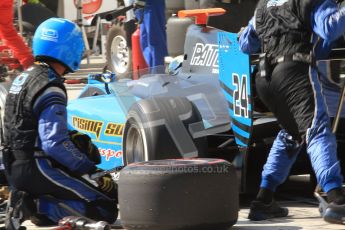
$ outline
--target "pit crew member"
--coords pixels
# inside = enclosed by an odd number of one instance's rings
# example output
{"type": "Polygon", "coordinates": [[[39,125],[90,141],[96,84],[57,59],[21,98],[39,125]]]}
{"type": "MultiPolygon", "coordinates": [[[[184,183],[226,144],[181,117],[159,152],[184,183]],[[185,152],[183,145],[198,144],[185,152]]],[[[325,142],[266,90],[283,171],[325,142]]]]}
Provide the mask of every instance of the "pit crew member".
{"type": "Polygon", "coordinates": [[[333,223],[342,223],[341,219],[345,217],[345,197],[342,190],[342,183],[343,179],[340,170],[339,162],[336,155],[336,140],[331,130],[330,122],[323,99],[317,74],[316,60],[327,57],[331,43],[345,32],[345,7],[338,8],[337,3],[332,0],[308,1],[298,0],[259,0],[254,16],[247,26],[240,34],[240,46],[243,52],[250,53],[261,52],[259,73],[256,77],[256,86],[259,97],[277,118],[282,128],[274,142],[263,170],[261,183],[259,192],[255,200],[251,204],[250,212],[248,218],[252,220],[262,220],[275,217],[283,217],[288,215],[288,210],[278,205],[272,197],[277,187],[284,182],[288,175],[292,165],[301,149],[305,147],[309,156],[319,184],[327,194],[327,199],[330,204],[323,217],[327,221],[333,223]]]}
{"type": "Polygon", "coordinates": [[[87,151],[81,152],[71,140],[67,127],[67,121],[66,108],[67,98],[63,75],[79,69],[84,47],[81,31],[76,24],[68,20],[60,18],[50,18],[42,23],[36,31],[33,40],[33,52],[36,60],[35,64],[19,75],[13,82],[6,100],[4,123],[5,137],[4,163],[9,183],[12,188],[6,220],[6,229],[17,229],[21,222],[30,217],[33,222],[38,225],[56,224],[59,219],[74,214],[68,211],[69,207],[90,219],[107,221],[111,223],[117,219],[117,188],[109,175],[102,177],[94,183],[84,179],[83,175],[91,174],[97,170],[96,163],[91,159],[97,159],[95,151],[87,151]]]}

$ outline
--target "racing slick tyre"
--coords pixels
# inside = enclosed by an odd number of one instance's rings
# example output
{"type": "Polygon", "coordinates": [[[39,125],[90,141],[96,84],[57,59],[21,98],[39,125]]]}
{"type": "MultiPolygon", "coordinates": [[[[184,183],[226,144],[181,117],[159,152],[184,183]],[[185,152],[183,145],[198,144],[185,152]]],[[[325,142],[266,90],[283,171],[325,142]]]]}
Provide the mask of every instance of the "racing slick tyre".
{"type": "Polygon", "coordinates": [[[128,77],[130,72],[132,72],[132,59],[131,40],[131,36],[135,29],[134,20],[125,23],[121,21],[116,21],[109,30],[107,34],[105,49],[106,49],[106,54],[107,68],[112,72],[116,74],[117,79],[124,78],[128,77]]]}
{"type": "Polygon", "coordinates": [[[231,163],[221,159],[201,158],[197,159],[157,160],[130,164],[121,171],[118,184],[119,188],[119,204],[121,212],[121,220],[122,226],[126,229],[174,230],[179,229],[216,230],[227,229],[236,223],[238,218],[239,204],[239,193],[235,169],[231,163]]]}
{"type": "Polygon", "coordinates": [[[206,153],[207,149],[207,142],[206,137],[201,137],[193,139],[190,131],[191,124],[202,124],[202,119],[200,114],[195,105],[184,97],[153,97],[155,98],[141,100],[131,106],[127,115],[127,121],[125,125],[123,139],[124,165],[134,162],[153,160],[175,158],[182,158],[181,148],[196,150],[199,157],[206,153]],[[185,145],[186,139],[192,140],[185,145]]]}

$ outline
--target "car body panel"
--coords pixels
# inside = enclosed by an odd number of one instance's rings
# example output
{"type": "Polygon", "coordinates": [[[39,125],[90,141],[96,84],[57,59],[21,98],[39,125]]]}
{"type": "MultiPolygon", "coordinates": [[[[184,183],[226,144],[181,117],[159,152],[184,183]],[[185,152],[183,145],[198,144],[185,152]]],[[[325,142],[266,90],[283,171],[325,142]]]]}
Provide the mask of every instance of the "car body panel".
{"type": "MultiPolygon", "coordinates": [[[[186,57],[183,61],[181,69],[174,75],[165,74],[164,70],[157,68],[146,71],[146,74],[141,74],[141,78],[137,80],[123,80],[111,82],[101,82],[94,79],[101,78],[97,75],[90,75],[88,83],[81,93],[79,98],[69,103],[68,108],[68,123],[70,129],[76,129],[89,135],[98,147],[102,156],[102,163],[98,166],[106,170],[123,164],[122,153],[122,137],[123,133],[117,133],[117,136],[107,135],[110,130],[108,126],[121,127],[122,131],[126,121],[126,115],[132,104],[141,99],[145,99],[153,97],[165,97],[178,96],[185,97],[196,105],[202,117],[202,124],[191,124],[189,130],[193,138],[229,131],[231,122],[229,114],[228,103],[226,99],[218,77],[219,70],[218,57],[218,34],[220,30],[208,27],[203,28],[195,25],[191,25],[188,30],[185,43],[186,57]],[[100,125],[100,127],[84,127],[87,123],[100,125]]],[[[227,84],[231,83],[231,78],[224,80],[221,84],[227,84]]]]}
{"type": "Polygon", "coordinates": [[[141,99],[145,99],[153,97],[168,97],[175,96],[185,97],[194,103],[198,109],[202,117],[202,124],[191,124],[189,128],[191,135],[195,138],[229,130],[230,118],[227,109],[227,104],[218,82],[217,78],[211,75],[204,75],[200,74],[191,76],[183,74],[172,76],[165,74],[148,74],[137,80],[127,81],[117,81],[110,83],[87,85],[83,90],[80,97],[72,101],[68,105],[68,123],[70,129],[75,129],[89,135],[98,147],[102,156],[102,162],[99,166],[100,168],[107,169],[122,165],[122,137],[123,133],[117,133],[117,136],[108,135],[112,126],[121,126],[122,131],[126,121],[126,115],[132,104],[141,99]],[[93,92],[98,92],[93,97],[93,92]]]}
{"type": "Polygon", "coordinates": [[[253,113],[251,95],[251,83],[250,60],[249,55],[242,53],[239,48],[239,44],[237,40],[238,35],[236,34],[225,32],[218,32],[219,52],[219,79],[221,83],[225,97],[229,103],[229,112],[232,119],[232,128],[235,138],[237,144],[242,147],[248,147],[251,139],[251,131],[253,123],[253,113]]]}
{"type": "Polygon", "coordinates": [[[122,153],[122,134],[126,119],[126,114],[121,110],[121,106],[118,104],[113,95],[100,95],[102,96],[86,97],[71,101],[68,106],[68,121],[69,129],[74,129],[87,134],[90,136],[93,142],[98,148],[102,159],[99,167],[105,169],[110,169],[116,166],[119,166],[123,164],[122,153]]]}

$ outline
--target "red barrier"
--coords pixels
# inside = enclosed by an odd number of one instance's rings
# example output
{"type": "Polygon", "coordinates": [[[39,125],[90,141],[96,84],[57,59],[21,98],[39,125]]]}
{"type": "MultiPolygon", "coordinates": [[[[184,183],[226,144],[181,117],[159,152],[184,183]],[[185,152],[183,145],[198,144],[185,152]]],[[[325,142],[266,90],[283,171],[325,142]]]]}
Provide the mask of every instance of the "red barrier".
{"type": "Polygon", "coordinates": [[[140,74],[140,72],[138,72],[142,69],[147,69],[148,67],[146,62],[143,56],[140,44],[140,32],[139,28],[132,34],[131,38],[132,44],[132,57],[133,75],[133,79],[138,79],[140,74]]]}

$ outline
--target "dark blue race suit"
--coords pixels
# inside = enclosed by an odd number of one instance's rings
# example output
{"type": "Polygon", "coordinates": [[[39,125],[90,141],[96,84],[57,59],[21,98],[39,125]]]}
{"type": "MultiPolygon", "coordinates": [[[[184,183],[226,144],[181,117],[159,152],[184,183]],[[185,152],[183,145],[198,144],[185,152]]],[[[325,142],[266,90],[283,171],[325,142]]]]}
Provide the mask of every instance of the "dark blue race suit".
{"type": "MultiPolygon", "coordinates": [[[[94,172],[96,169],[95,163],[90,160],[85,153],[80,152],[70,139],[69,133],[67,129],[67,113],[66,109],[67,101],[67,96],[61,83],[53,85],[49,83],[41,89],[37,95],[37,99],[33,96],[22,98],[22,102],[17,102],[18,95],[24,95],[34,91],[32,82],[36,79],[41,79],[50,82],[62,81],[55,71],[46,65],[42,64],[31,67],[16,78],[10,89],[6,103],[6,109],[10,110],[19,106],[9,106],[13,104],[24,104],[24,111],[32,111],[30,116],[38,126],[34,125],[32,134],[35,148],[32,155],[28,149],[17,151],[14,144],[11,145],[12,152],[16,152],[15,158],[9,169],[10,182],[12,186],[18,190],[24,191],[37,200],[37,212],[46,216],[51,220],[57,223],[63,217],[73,215],[57,204],[62,203],[90,218],[98,220],[112,221],[116,220],[117,214],[117,207],[116,198],[112,198],[104,194],[101,190],[97,188],[96,183],[92,183],[88,180],[83,179],[82,175],[94,172]],[[34,98],[29,103],[25,103],[25,98],[34,98]],[[46,195],[50,195],[53,199],[48,199],[46,195]]],[[[16,124],[23,124],[20,121],[26,119],[19,116],[13,115],[12,117],[19,117],[20,119],[16,124]]],[[[11,114],[7,114],[5,121],[11,122],[11,114]]],[[[18,131],[8,136],[13,139],[18,131]]],[[[7,132],[11,132],[11,127],[7,126],[7,132]]]]}
{"type": "MultiPolygon", "coordinates": [[[[284,78],[279,80],[278,84],[287,84],[283,81],[291,81],[292,91],[294,90],[309,76],[310,83],[314,98],[312,104],[313,110],[312,121],[304,130],[298,129],[305,139],[307,153],[309,154],[313,168],[316,174],[317,180],[325,192],[341,187],[343,178],[340,173],[340,167],[337,159],[336,152],[337,147],[335,137],[331,132],[330,123],[319,80],[317,74],[316,68],[309,66],[309,73],[303,73],[304,77],[298,75],[306,69],[306,64],[294,62],[278,64],[273,71],[273,76],[284,78]]],[[[289,119],[297,123],[298,128],[303,126],[300,118],[304,113],[303,108],[297,108],[294,103],[290,108],[291,114],[282,115],[278,108],[276,114],[279,122],[283,127],[276,138],[271,149],[262,173],[261,187],[275,191],[278,185],[285,181],[293,164],[296,160],[297,154],[290,154],[298,151],[298,146],[293,140],[291,133],[287,131],[290,127],[283,122],[289,119]],[[292,116],[288,118],[285,116],[292,116]]],[[[338,9],[337,4],[331,0],[324,0],[315,4],[311,11],[310,22],[312,32],[320,38],[320,42],[314,53],[316,59],[325,58],[329,53],[333,41],[341,36],[345,31],[345,8],[338,9]]],[[[249,54],[260,52],[261,46],[261,42],[257,35],[255,28],[255,21],[254,17],[240,35],[240,47],[242,51],[249,54]]],[[[302,94],[294,94],[288,91],[291,89],[282,90],[282,95],[293,95],[295,102],[299,100],[305,102],[302,94]]],[[[317,37],[313,35],[315,43],[317,37]]],[[[278,102],[272,107],[276,106],[279,107],[278,102]]],[[[287,100],[287,105],[291,102],[287,100]]],[[[306,108],[311,105],[305,105],[306,108]]]]}
{"type": "Polygon", "coordinates": [[[164,65],[164,58],[168,55],[167,46],[166,30],[165,7],[165,0],[146,0],[146,4],[144,9],[140,9],[136,11],[136,15],[138,20],[143,20],[140,26],[140,43],[144,58],[148,66],[152,68],[152,67],[164,65]]]}

